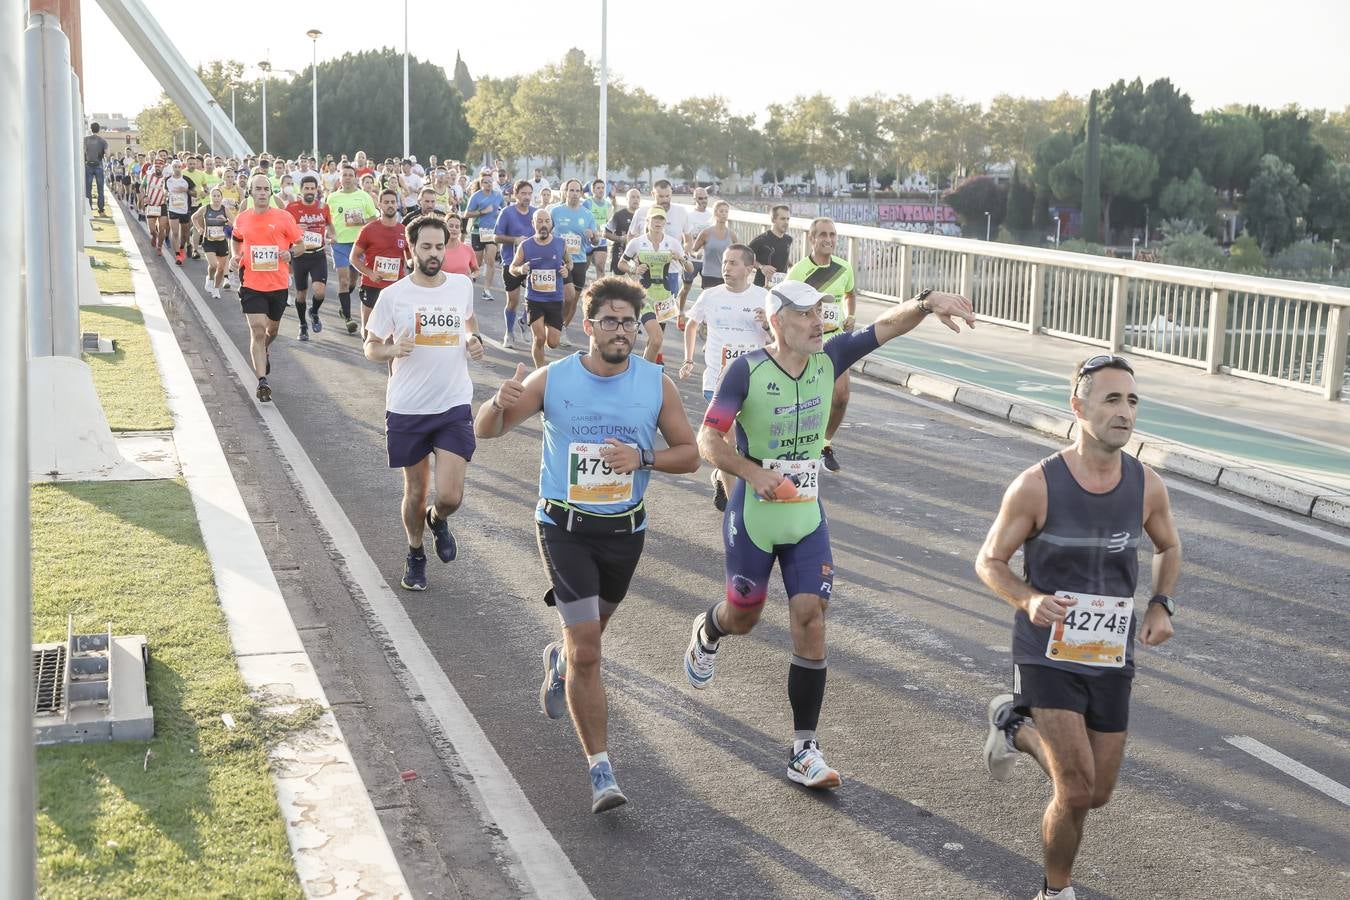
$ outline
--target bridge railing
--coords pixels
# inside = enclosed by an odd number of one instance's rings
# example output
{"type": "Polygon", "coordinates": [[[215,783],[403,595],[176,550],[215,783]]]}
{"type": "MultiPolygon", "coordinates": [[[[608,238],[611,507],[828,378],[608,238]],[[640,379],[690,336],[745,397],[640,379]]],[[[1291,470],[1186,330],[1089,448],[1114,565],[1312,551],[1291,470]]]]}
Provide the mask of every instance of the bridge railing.
{"type": "MultiPolygon", "coordinates": [[[[1350,326],[1350,289],[1287,280],[1258,277],[849,224],[836,223],[839,239],[836,254],[851,261],[859,294],[875,299],[901,301],[925,287],[961,293],[971,299],[980,320],[1077,341],[1111,351],[1153,357],[1218,373],[1316,392],[1335,400],[1346,390],[1347,330],[1350,326]]],[[[768,214],[733,211],[730,222],[738,240],[747,242],[769,226],[768,214]]],[[[792,218],[792,262],[805,253],[810,219],[792,218]]]]}

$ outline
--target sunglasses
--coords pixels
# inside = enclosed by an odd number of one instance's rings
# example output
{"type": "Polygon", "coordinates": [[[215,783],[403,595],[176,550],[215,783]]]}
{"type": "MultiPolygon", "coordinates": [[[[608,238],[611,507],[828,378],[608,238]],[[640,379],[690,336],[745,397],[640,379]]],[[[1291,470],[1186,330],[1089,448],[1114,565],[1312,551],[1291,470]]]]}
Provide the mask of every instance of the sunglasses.
{"type": "Polygon", "coordinates": [[[615,332],[621,327],[625,332],[632,333],[636,332],[639,323],[637,319],[629,317],[623,319],[619,319],[611,316],[605,316],[598,319],[591,319],[590,321],[599,327],[602,331],[615,332]]]}
{"type": "Polygon", "coordinates": [[[1121,369],[1134,376],[1134,371],[1128,360],[1122,356],[1108,354],[1090,357],[1081,366],[1075,379],[1075,383],[1083,377],[1107,368],[1121,369]]]}

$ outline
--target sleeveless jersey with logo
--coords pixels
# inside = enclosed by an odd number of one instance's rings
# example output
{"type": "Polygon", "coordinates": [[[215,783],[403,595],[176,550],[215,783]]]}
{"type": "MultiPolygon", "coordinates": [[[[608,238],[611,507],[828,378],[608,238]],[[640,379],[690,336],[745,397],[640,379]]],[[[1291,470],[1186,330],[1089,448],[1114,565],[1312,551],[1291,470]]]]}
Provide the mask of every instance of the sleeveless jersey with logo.
{"type": "Polygon", "coordinates": [[[539,302],[561,302],[564,297],[562,268],[564,264],[565,250],[564,241],[555,235],[547,244],[540,245],[532,236],[522,242],[524,261],[530,265],[532,272],[525,278],[527,300],[539,302]],[[535,273],[552,271],[554,288],[550,291],[537,288],[538,280],[535,273]]]}

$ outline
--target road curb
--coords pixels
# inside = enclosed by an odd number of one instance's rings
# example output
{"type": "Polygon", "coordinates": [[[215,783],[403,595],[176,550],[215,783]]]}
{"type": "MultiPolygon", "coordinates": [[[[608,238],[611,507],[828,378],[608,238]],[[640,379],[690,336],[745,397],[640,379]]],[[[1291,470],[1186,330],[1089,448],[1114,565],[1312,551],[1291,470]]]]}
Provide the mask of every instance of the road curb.
{"type": "Polygon", "coordinates": [[[272,778],[301,888],[308,897],[408,897],[412,895],[358,769],[305,649],[249,515],[202,398],[145,263],[120,204],[113,203],[112,212],[131,266],[133,289],[147,329],[174,425],[173,431],[183,476],[190,493],[239,670],[252,695],[270,711],[285,712],[307,701],[323,709],[318,721],[268,749],[272,778]]]}
{"type": "MultiPolygon", "coordinates": [[[[1185,445],[1139,433],[1130,449],[1141,461],[1157,469],[1198,481],[1277,508],[1341,527],[1350,527],[1350,494],[1294,478],[1238,460],[1230,459],[1185,445]]],[[[879,358],[869,357],[857,369],[864,377],[900,387],[915,394],[944,401],[1063,440],[1073,436],[1074,417],[1051,406],[879,358]]]]}

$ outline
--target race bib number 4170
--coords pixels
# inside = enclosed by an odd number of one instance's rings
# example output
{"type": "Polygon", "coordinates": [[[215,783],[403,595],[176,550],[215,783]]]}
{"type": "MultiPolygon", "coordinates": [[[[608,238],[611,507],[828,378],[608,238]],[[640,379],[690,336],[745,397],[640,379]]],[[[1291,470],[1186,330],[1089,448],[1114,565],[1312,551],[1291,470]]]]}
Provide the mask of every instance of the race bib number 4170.
{"type": "Polygon", "coordinates": [[[1048,659],[1101,667],[1122,668],[1125,664],[1134,606],[1133,598],[1111,597],[1064,591],[1057,591],[1056,596],[1077,600],[1077,604],[1069,608],[1064,620],[1052,626],[1045,655],[1048,659]]]}

